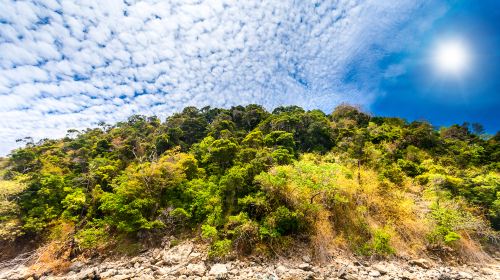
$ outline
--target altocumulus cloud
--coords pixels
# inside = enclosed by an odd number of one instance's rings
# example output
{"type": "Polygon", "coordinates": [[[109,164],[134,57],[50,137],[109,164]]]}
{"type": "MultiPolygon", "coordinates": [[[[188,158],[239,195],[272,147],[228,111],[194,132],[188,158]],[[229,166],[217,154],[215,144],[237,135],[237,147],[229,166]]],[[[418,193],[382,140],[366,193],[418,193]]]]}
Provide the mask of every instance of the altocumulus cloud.
{"type": "Polygon", "coordinates": [[[341,102],[352,102],[367,106],[377,95],[377,63],[386,53],[400,51],[402,42],[411,38],[411,34],[425,29],[425,24],[407,24],[418,18],[424,23],[436,17],[435,1],[419,0],[409,1],[286,1],[240,1],[218,0],[124,1],[120,0],[92,1],[58,1],[54,0],[20,1],[0,0],[0,155],[5,155],[16,145],[15,139],[31,135],[35,139],[63,136],[68,128],[82,128],[94,125],[99,121],[112,122],[125,119],[133,114],[155,114],[164,117],[186,106],[229,106],[237,104],[258,103],[270,108],[285,104],[297,104],[307,108],[318,108],[328,111],[341,102]]]}

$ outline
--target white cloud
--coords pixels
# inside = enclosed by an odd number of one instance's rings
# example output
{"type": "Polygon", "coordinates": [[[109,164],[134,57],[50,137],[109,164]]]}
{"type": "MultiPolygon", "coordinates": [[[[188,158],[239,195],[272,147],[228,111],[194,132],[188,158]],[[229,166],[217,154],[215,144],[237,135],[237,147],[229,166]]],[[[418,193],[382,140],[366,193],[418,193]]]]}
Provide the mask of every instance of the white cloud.
{"type": "Polygon", "coordinates": [[[165,116],[188,105],[230,106],[235,104],[260,103],[269,108],[283,104],[297,104],[307,108],[318,108],[329,111],[339,102],[348,101],[368,105],[377,94],[373,89],[377,82],[377,62],[385,53],[397,50],[402,45],[394,42],[408,39],[406,35],[394,36],[411,20],[427,21],[432,17],[422,16],[437,6],[433,0],[386,1],[350,1],[346,0],[318,1],[231,1],[227,0],[165,1],[60,1],[50,0],[16,1],[0,0],[0,156],[16,146],[15,139],[30,136],[38,138],[63,136],[70,127],[79,129],[93,125],[100,120],[111,122],[122,120],[135,113],[165,116]],[[356,85],[347,79],[353,70],[358,70],[356,85]]]}

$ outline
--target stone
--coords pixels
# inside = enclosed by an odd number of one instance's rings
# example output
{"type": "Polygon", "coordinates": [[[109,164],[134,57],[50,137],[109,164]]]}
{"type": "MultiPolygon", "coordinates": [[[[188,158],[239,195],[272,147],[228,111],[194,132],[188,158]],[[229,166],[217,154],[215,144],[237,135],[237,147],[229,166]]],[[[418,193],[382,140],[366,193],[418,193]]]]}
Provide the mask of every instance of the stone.
{"type": "Polygon", "coordinates": [[[186,268],[189,274],[191,275],[202,276],[204,275],[206,271],[206,267],[204,263],[202,262],[198,262],[200,263],[192,264],[188,264],[186,268]]]}
{"type": "Polygon", "coordinates": [[[288,268],[286,268],[286,267],[282,265],[278,265],[276,269],[276,272],[279,274],[284,274],[288,272],[288,268]]]}
{"type": "Polygon", "coordinates": [[[428,260],[424,259],[415,259],[417,260],[412,260],[408,263],[411,265],[417,266],[425,269],[429,269],[431,266],[430,262],[428,260]]]}
{"type": "Polygon", "coordinates": [[[377,271],[382,275],[388,274],[387,273],[387,267],[381,264],[375,264],[377,265],[373,265],[372,268],[377,271]]]}
{"type": "Polygon", "coordinates": [[[110,269],[101,273],[100,274],[99,276],[102,278],[107,278],[112,276],[116,274],[118,272],[114,269],[110,269]]]}
{"type": "Polygon", "coordinates": [[[337,277],[341,279],[346,279],[347,273],[347,266],[343,266],[337,273],[337,277]]]}
{"type": "Polygon", "coordinates": [[[457,273],[459,274],[458,275],[459,279],[473,279],[472,275],[466,272],[461,271],[457,273]]]}
{"type": "Polygon", "coordinates": [[[380,277],[381,275],[381,273],[377,270],[371,270],[368,274],[369,276],[374,277],[380,277]]]}
{"type": "Polygon", "coordinates": [[[84,267],[84,263],[83,263],[79,261],[77,261],[73,262],[69,267],[69,270],[72,271],[78,272],[84,267]]]}
{"type": "Polygon", "coordinates": [[[189,242],[187,242],[178,245],[170,249],[163,254],[163,260],[168,264],[177,264],[186,262],[193,249],[193,244],[189,242]]]}
{"type": "Polygon", "coordinates": [[[440,280],[451,280],[453,279],[449,274],[445,273],[441,273],[438,277],[437,279],[440,280]]]}
{"type": "Polygon", "coordinates": [[[209,272],[210,275],[218,276],[219,275],[226,275],[228,271],[226,265],[224,264],[217,263],[212,266],[209,272]]]}
{"type": "Polygon", "coordinates": [[[311,257],[308,255],[304,255],[302,258],[303,261],[307,263],[310,263],[311,261],[311,257]]]}
{"type": "Polygon", "coordinates": [[[311,265],[307,263],[301,263],[298,267],[298,268],[303,270],[306,271],[310,271],[311,269],[311,265]]]}
{"type": "Polygon", "coordinates": [[[130,279],[131,277],[130,275],[121,274],[117,275],[116,275],[108,279],[115,280],[121,280],[130,279]]]}
{"type": "Polygon", "coordinates": [[[481,273],[484,275],[493,275],[495,272],[491,269],[487,267],[483,267],[481,270],[481,273]]]}

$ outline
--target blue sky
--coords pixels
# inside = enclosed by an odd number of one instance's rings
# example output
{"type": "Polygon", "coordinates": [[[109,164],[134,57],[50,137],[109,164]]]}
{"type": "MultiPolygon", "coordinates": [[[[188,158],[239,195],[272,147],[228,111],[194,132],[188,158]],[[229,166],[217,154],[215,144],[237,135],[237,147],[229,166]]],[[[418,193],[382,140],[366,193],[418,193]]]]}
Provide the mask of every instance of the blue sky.
{"type": "Polygon", "coordinates": [[[429,31],[419,36],[417,44],[400,53],[390,53],[381,63],[382,67],[388,67],[401,63],[404,69],[400,75],[382,80],[379,88],[386,93],[371,104],[371,109],[375,114],[402,116],[411,119],[426,119],[437,125],[449,125],[466,121],[483,123],[488,133],[494,133],[500,129],[500,1],[484,0],[482,1],[453,1],[444,15],[434,21],[429,31]],[[469,73],[459,77],[437,77],[432,72],[433,65],[425,61],[435,42],[448,37],[458,37],[467,42],[473,57],[469,73]]]}
{"type": "Polygon", "coordinates": [[[450,0],[354,1],[342,0],[320,1],[267,0],[261,1],[207,0],[134,1],[128,0],[86,1],[29,0],[25,1],[0,0],[0,155],[5,155],[16,146],[15,140],[29,135],[36,139],[62,137],[69,128],[83,129],[102,121],[112,123],[125,119],[133,114],[155,114],[163,118],[189,105],[227,107],[238,104],[259,103],[270,109],[276,106],[294,104],[310,109],[318,108],[328,112],[341,102],[358,104],[374,114],[428,120],[437,125],[466,122],[482,122],[490,133],[500,129],[499,96],[499,1],[450,0]],[[433,64],[429,59],[437,42],[449,37],[458,37],[467,42],[473,59],[468,71],[459,77],[436,75],[433,64]]]}

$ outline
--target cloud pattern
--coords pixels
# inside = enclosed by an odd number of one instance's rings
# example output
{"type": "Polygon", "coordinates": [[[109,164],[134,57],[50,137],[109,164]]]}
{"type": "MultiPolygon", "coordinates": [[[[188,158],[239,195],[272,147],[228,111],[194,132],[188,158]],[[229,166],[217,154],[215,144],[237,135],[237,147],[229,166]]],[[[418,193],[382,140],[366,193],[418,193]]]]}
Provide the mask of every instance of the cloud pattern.
{"type": "Polygon", "coordinates": [[[409,38],[413,32],[421,32],[425,25],[408,25],[418,17],[427,23],[433,1],[422,0],[406,1],[361,1],[333,0],[329,1],[275,0],[254,1],[208,0],[133,1],[129,0],[62,1],[52,0],[20,1],[0,0],[0,155],[6,154],[17,145],[15,139],[31,135],[36,139],[64,136],[66,130],[72,128],[80,129],[104,121],[110,123],[125,119],[133,114],[156,114],[162,118],[189,105],[202,106],[208,105],[226,107],[237,104],[259,103],[269,108],[285,104],[297,104],[307,108],[318,108],[328,111],[341,102],[351,102],[368,106],[377,95],[377,63],[387,52],[397,52],[402,48],[401,43],[409,38]]]}

